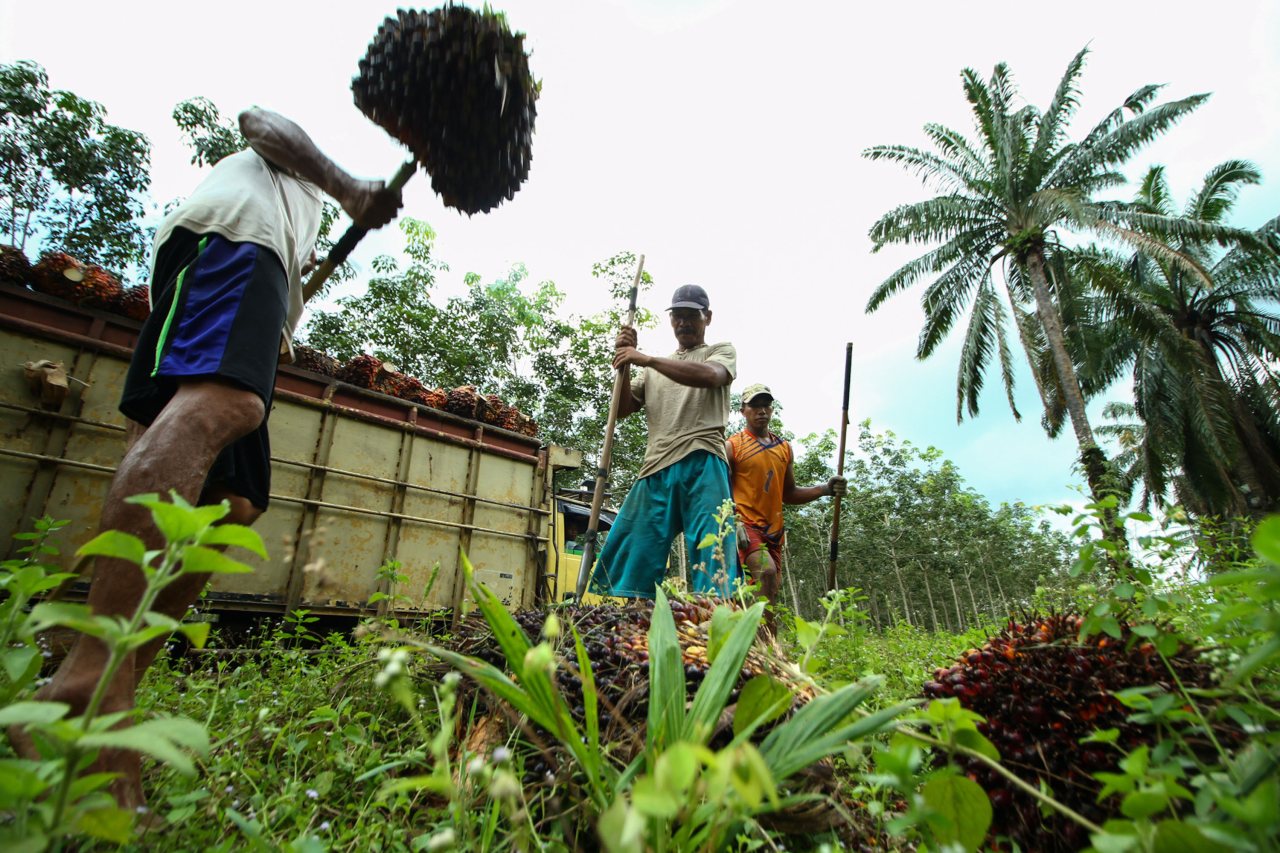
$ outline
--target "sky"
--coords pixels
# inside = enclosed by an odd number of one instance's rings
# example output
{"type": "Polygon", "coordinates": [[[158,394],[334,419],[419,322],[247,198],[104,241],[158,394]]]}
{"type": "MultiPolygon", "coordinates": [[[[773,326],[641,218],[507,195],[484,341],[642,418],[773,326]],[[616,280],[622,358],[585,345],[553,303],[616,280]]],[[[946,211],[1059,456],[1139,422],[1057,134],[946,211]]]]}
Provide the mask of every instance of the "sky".
{"type": "MultiPolygon", "coordinates": [[[[1280,4],[1263,0],[1194,6],[1149,2],[1018,3],[1000,2],[869,4],[819,1],[798,5],[728,0],[513,0],[498,3],[514,28],[526,32],[532,71],[542,80],[531,175],[512,202],[471,219],[443,206],[421,174],[406,187],[404,214],[428,221],[438,234],[436,256],[450,265],[440,293],[457,291],[467,271],[492,281],[522,262],[534,281],[553,280],[567,295],[567,310],[591,314],[608,306],[607,288],[590,276],[592,264],[625,250],[643,254],[656,283],[643,306],[661,312],[675,287],[692,281],[708,289],[714,313],[707,339],[733,341],[740,357],[737,387],[761,381],[773,387],[787,427],[798,435],[839,427],[845,343],[854,343],[850,443],[861,419],[920,445],[935,445],[957,464],[969,484],[993,501],[1077,502],[1081,488],[1070,431],[1051,441],[1040,427],[1036,392],[1025,369],[1019,377],[1020,424],[1010,415],[996,372],[989,375],[979,418],[955,423],[958,336],[925,363],[913,358],[922,318],[918,290],[897,295],[870,317],[863,311],[874,286],[924,247],[891,247],[873,255],[867,230],[884,212],[930,195],[916,177],[893,165],[865,160],[860,152],[875,144],[927,145],[920,127],[934,121],[973,133],[958,75],[967,66],[987,76],[996,62],[1008,63],[1026,101],[1046,105],[1069,60],[1084,45],[1091,47],[1074,131],[1077,138],[1143,83],[1164,83],[1167,99],[1212,91],[1211,101],[1130,163],[1131,177],[1163,163],[1178,200],[1185,199],[1212,166],[1233,157],[1258,164],[1266,182],[1241,194],[1235,224],[1254,228],[1280,212],[1280,4]]],[[[405,152],[352,106],[349,82],[378,25],[396,6],[378,2],[58,3],[0,0],[0,62],[33,59],[47,68],[51,85],[103,103],[111,122],[143,132],[151,139],[154,207],[190,192],[201,176],[169,115],[176,103],[204,95],[229,116],[252,104],[272,108],[300,123],[333,159],[358,177],[391,176],[405,152]]],[[[399,252],[403,240],[393,227],[369,236],[352,257],[363,268],[378,254],[399,252]]],[[[662,355],[675,348],[666,326],[641,334],[640,349],[662,355]]]]}

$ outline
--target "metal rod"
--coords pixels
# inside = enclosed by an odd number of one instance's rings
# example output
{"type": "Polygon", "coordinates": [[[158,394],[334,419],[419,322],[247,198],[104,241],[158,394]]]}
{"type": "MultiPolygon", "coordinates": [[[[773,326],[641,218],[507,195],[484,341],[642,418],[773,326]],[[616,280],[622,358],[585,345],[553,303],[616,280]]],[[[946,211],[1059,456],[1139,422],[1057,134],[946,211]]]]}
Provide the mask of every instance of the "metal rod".
{"type": "MultiPolygon", "coordinates": [[[[843,400],[837,462],[837,476],[843,477],[850,396],[851,370],[853,343],[849,342],[846,348],[843,400]]],[[[834,591],[836,587],[836,570],[839,551],[839,529],[841,506],[841,495],[836,495],[833,501],[833,513],[827,581],[827,591],[834,591]]]]}

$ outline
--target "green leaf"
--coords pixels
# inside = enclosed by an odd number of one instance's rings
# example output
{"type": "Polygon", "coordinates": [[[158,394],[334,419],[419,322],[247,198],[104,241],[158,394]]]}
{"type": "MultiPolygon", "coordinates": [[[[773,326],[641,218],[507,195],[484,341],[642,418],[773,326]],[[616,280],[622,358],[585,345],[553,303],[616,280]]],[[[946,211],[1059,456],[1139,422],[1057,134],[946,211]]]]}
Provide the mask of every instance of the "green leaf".
{"type": "Polygon", "coordinates": [[[75,826],[78,831],[97,839],[123,845],[130,839],[133,820],[133,813],[115,806],[109,806],[83,812],[76,819],[75,826]]]}
{"type": "Polygon", "coordinates": [[[1104,831],[1090,834],[1090,839],[1095,850],[1099,853],[1125,853],[1135,847],[1138,843],[1137,835],[1115,833],[1115,832],[1104,831]]]}
{"type": "Polygon", "coordinates": [[[133,750],[150,756],[171,766],[184,775],[194,775],[194,766],[186,752],[190,751],[202,756],[208,754],[209,744],[207,732],[204,726],[190,719],[175,717],[163,717],[145,721],[131,727],[86,735],[80,739],[80,745],[89,749],[114,748],[133,750]]]}
{"type": "Polygon", "coordinates": [[[714,610],[708,631],[707,653],[708,661],[713,663],[732,630],[737,614],[725,605],[717,605],[714,610]]]}
{"type": "Polygon", "coordinates": [[[1164,810],[1169,804],[1169,796],[1162,790],[1148,788],[1130,793],[1125,796],[1121,805],[1121,811],[1125,816],[1135,820],[1145,819],[1164,810]]]}
{"type": "Polygon", "coordinates": [[[637,780],[632,788],[632,804],[635,810],[646,817],[662,819],[674,818],[679,812],[681,804],[672,793],[658,786],[654,778],[649,776],[644,776],[637,780]]]}
{"type": "Polygon", "coordinates": [[[78,557],[97,556],[125,560],[135,565],[141,565],[145,562],[146,546],[139,537],[117,530],[106,530],[86,543],[77,552],[78,557]]]}
{"type": "Polygon", "coordinates": [[[42,779],[40,774],[41,762],[18,759],[0,759],[0,807],[11,808],[19,803],[33,800],[50,786],[50,782],[42,779]]]}
{"type": "Polygon", "coordinates": [[[697,748],[685,742],[677,742],[658,756],[653,776],[654,782],[659,789],[672,792],[676,797],[682,800],[698,775],[699,763],[697,748]]]}
{"type": "Polygon", "coordinates": [[[770,675],[761,675],[753,678],[742,688],[734,713],[733,724],[735,737],[752,728],[769,723],[786,713],[792,703],[793,695],[789,687],[770,675]]]}
{"type": "Polygon", "coordinates": [[[87,605],[61,602],[43,602],[33,607],[28,619],[28,628],[36,633],[55,626],[67,627],[91,636],[101,638],[112,632],[112,627],[118,627],[118,623],[108,617],[95,617],[87,605]]]}
{"type": "Polygon", "coordinates": [[[222,552],[196,545],[184,549],[182,567],[184,573],[235,574],[253,573],[253,568],[248,565],[227,556],[222,552]]]}
{"type": "Polygon", "coordinates": [[[19,725],[48,725],[64,718],[70,711],[70,705],[58,702],[34,701],[24,701],[12,704],[0,710],[0,727],[5,727],[19,725]]]}
{"type": "Polygon", "coordinates": [[[975,728],[962,728],[955,731],[954,740],[957,745],[968,748],[996,761],[1000,761],[1000,753],[993,743],[975,728]]]}
{"type": "Polygon", "coordinates": [[[643,837],[644,829],[644,820],[635,810],[631,809],[624,797],[618,797],[613,803],[600,817],[597,823],[597,832],[607,853],[643,853],[644,849],[643,837]]]}
{"type": "Polygon", "coordinates": [[[7,649],[0,653],[0,663],[11,682],[18,683],[24,681],[26,676],[35,676],[30,671],[34,663],[38,668],[40,656],[38,649],[28,646],[21,646],[7,649]]]}
{"type": "Polygon", "coordinates": [[[222,524],[209,527],[199,538],[199,544],[206,546],[217,546],[240,547],[250,551],[263,559],[269,558],[260,535],[252,529],[246,526],[235,524],[222,524]]]}
{"type": "Polygon", "coordinates": [[[651,748],[661,750],[682,736],[685,726],[685,711],[686,693],[683,663],[672,614],[666,594],[658,588],[650,626],[648,642],[650,661],[650,692],[647,735],[651,748]]]}
{"type": "Polygon", "coordinates": [[[806,653],[810,651],[818,641],[820,634],[818,626],[803,619],[796,615],[795,620],[795,626],[797,642],[806,653]]]}
{"type": "Polygon", "coordinates": [[[195,649],[203,649],[207,641],[212,624],[208,622],[185,623],[178,629],[188,640],[195,649]]]}
{"type": "Polygon", "coordinates": [[[1280,516],[1271,516],[1260,523],[1254,532],[1252,539],[1253,546],[1258,555],[1274,565],[1280,565],[1280,516]]]}
{"type": "Polygon", "coordinates": [[[1196,851],[1196,853],[1229,853],[1233,848],[1211,839],[1194,826],[1178,820],[1167,820],[1157,823],[1152,844],[1152,853],[1184,853],[1184,851],[1196,851]]]}
{"type": "Polygon", "coordinates": [[[715,545],[718,540],[718,535],[712,532],[705,535],[696,547],[696,550],[700,550],[715,545]]]}
{"type": "MultiPolygon", "coordinates": [[[[739,616],[723,646],[698,689],[683,725],[682,738],[700,744],[705,744],[712,734],[727,703],[729,695],[740,678],[744,661],[756,637],[759,623],[763,615],[764,603],[759,601],[739,616]]],[[[680,680],[683,686],[683,669],[680,680]]]]}
{"type": "Polygon", "coordinates": [[[934,777],[923,786],[922,794],[928,806],[947,820],[941,826],[934,824],[934,833],[938,841],[944,844],[958,843],[967,851],[977,850],[985,838],[992,819],[992,807],[986,794],[978,784],[964,776],[949,774],[934,777]]]}

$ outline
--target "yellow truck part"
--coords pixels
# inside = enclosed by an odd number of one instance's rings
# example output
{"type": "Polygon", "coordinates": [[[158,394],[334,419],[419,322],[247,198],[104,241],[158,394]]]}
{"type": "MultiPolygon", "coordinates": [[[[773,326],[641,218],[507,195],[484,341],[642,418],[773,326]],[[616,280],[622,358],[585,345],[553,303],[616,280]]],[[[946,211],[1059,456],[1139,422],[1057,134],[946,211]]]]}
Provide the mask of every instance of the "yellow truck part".
{"type": "MultiPolygon", "coordinates": [[[[566,568],[570,557],[550,546],[557,529],[551,477],[557,467],[578,467],[581,452],[542,444],[539,440],[287,366],[280,367],[271,415],[272,471],[271,508],[255,525],[270,553],[265,562],[242,551],[237,556],[255,566],[253,574],[217,576],[206,597],[214,609],[282,613],[302,607],[319,614],[347,615],[368,612],[375,592],[394,593],[397,613],[460,611],[466,595],[459,555],[466,552],[480,580],[516,609],[559,598],[557,590],[574,589],[555,573],[566,568]],[[379,568],[394,559],[408,579],[393,590],[379,568]]],[[[124,451],[124,417],[115,409],[139,324],[122,317],[86,309],[12,285],[0,284],[0,543],[13,554],[12,536],[46,515],[72,522],[54,538],[63,568],[71,568],[75,550],[93,536],[110,479],[124,451]],[[66,395],[42,395],[23,364],[59,363],[69,379],[66,395]]]]}

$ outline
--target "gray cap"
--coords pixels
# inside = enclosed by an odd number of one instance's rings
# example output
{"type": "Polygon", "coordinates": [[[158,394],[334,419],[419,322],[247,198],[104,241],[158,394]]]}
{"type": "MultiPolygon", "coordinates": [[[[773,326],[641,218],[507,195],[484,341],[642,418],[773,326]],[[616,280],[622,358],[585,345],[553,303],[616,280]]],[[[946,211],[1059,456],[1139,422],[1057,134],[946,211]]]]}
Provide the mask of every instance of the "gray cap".
{"type": "Polygon", "coordinates": [[[667,310],[671,310],[679,308],[686,308],[702,310],[707,310],[710,306],[706,291],[700,286],[692,284],[687,284],[678,288],[673,295],[671,304],[667,310]]]}

